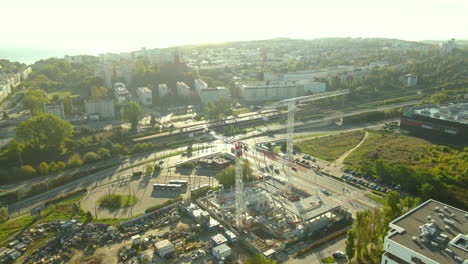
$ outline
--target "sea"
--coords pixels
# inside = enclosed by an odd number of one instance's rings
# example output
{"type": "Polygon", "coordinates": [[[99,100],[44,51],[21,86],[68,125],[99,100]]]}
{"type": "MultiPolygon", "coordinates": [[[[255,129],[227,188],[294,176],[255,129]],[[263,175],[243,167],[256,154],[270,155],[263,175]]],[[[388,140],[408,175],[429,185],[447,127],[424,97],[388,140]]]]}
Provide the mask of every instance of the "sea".
{"type": "MultiPolygon", "coordinates": [[[[6,59],[10,61],[14,61],[23,63],[28,65],[32,64],[37,61],[44,59],[53,58],[62,58],[66,55],[78,55],[87,54],[82,51],[77,50],[57,49],[35,48],[30,48],[8,47],[0,47],[0,59],[6,59]]],[[[94,55],[93,53],[89,55],[94,55]]]]}

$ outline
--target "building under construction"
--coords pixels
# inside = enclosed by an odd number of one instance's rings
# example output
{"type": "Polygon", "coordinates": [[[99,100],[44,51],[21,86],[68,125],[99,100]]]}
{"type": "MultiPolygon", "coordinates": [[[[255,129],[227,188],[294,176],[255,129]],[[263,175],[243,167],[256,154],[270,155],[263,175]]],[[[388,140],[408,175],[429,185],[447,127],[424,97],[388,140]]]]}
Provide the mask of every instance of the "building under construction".
{"type": "Polygon", "coordinates": [[[265,179],[264,181],[246,184],[243,191],[245,208],[240,227],[236,222],[236,194],[234,190],[221,189],[215,193],[199,200],[200,204],[211,214],[221,219],[224,224],[241,234],[245,233],[248,237],[244,240],[258,253],[262,253],[271,249],[275,250],[282,249],[285,244],[297,241],[321,231],[329,229],[333,226],[351,219],[351,214],[340,206],[333,203],[324,196],[323,200],[319,195],[310,195],[293,188],[292,193],[288,195],[284,193],[285,184],[273,179],[265,179]]]}

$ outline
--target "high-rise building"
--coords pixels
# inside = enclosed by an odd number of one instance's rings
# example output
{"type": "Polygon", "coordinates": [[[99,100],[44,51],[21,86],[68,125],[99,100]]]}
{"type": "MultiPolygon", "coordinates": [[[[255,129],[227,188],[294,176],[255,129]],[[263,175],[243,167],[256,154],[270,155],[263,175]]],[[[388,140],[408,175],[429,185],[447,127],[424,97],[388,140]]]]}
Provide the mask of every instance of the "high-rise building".
{"type": "Polygon", "coordinates": [[[201,89],[199,95],[202,102],[204,104],[208,103],[208,101],[210,101],[214,102],[220,99],[221,98],[230,98],[230,93],[228,89],[224,87],[219,87],[215,88],[205,88],[201,89]]]}
{"type": "Polygon", "coordinates": [[[117,83],[114,84],[114,96],[117,103],[124,103],[128,101],[129,99],[129,93],[127,89],[125,84],[117,82],[117,83]]]}
{"type": "Polygon", "coordinates": [[[195,90],[198,95],[200,95],[200,91],[201,89],[205,89],[209,87],[208,86],[203,80],[199,79],[195,79],[194,84],[195,90]]]}
{"type": "Polygon", "coordinates": [[[189,97],[191,95],[190,91],[190,87],[186,84],[183,82],[177,82],[176,86],[177,92],[178,95],[180,96],[189,97]]]}
{"type": "Polygon", "coordinates": [[[382,256],[381,264],[466,264],[468,261],[468,212],[434,200],[428,200],[412,210],[393,221],[389,224],[390,230],[384,240],[383,250],[385,251],[382,256]]]}
{"type": "Polygon", "coordinates": [[[158,93],[159,97],[161,97],[165,96],[169,93],[169,89],[166,84],[159,84],[158,87],[158,93]]]}

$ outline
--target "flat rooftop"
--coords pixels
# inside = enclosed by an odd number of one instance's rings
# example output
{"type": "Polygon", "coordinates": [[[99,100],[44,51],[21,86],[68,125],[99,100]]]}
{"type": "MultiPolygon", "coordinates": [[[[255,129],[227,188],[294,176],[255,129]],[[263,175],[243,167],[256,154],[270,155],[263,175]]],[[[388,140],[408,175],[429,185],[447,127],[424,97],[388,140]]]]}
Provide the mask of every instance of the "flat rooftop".
{"type": "Polygon", "coordinates": [[[399,231],[388,236],[387,238],[437,262],[445,264],[460,263],[453,258],[457,256],[465,260],[468,260],[468,253],[467,244],[463,243],[459,239],[461,234],[462,236],[468,234],[468,213],[462,210],[434,200],[429,200],[390,223],[390,227],[399,231]],[[435,229],[434,235],[427,233],[424,235],[420,227],[426,224],[432,225],[435,229]],[[453,254],[446,253],[445,248],[452,250],[453,254]],[[423,242],[423,237],[427,238],[427,242],[423,242]]]}
{"type": "Polygon", "coordinates": [[[405,114],[405,115],[410,117],[415,114],[417,115],[424,116],[436,119],[444,120],[466,124],[468,124],[468,103],[457,103],[459,104],[439,105],[430,106],[423,108],[414,109],[405,114]]]}
{"type": "Polygon", "coordinates": [[[321,200],[314,196],[312,196],[305,198],[299,200],[299,201],[287,203],[285,208],[296,215],[301,217],[303,221],[308,221],[312,219],[316,218],[338,208],[338,206],[329,202],[325,203],[321,200]]]}

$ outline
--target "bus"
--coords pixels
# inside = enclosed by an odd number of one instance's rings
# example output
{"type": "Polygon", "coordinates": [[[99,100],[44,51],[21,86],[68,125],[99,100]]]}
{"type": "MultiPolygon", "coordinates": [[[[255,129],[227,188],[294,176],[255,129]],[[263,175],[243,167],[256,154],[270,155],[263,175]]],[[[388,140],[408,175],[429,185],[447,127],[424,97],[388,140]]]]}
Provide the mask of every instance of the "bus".
{"type": "Polygon", "coordinates": [[[183,187],[182,186],[181,184],[153,184],[153,188],[155,189],[166,190],[179,190],[183,187]]]}
{"type": "Polygon", "coordinates": [[[169,184],[174,184],[187,185],[188,183],[188,181],[186,180],[171,180],[170,179],[169,184]]]}

